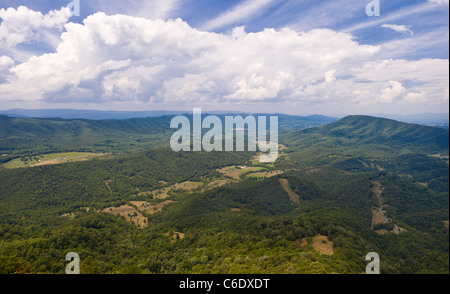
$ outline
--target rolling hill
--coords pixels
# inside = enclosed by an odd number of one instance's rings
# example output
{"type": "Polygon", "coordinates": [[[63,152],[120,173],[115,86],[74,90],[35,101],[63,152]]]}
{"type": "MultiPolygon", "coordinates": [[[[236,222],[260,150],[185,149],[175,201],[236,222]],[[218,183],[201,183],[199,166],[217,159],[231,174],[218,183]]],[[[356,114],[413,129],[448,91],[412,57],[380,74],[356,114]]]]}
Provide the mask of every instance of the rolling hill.
{"type": "Polygon", "coordinates": [[[449,130],[441,128],[399,122],[394,120],[367,116],[348,116],[333,123],[316,128],[305,130],[298,132],[298,139],[307,134],[311,135],[306,138],[316,135],[318,136],[316,141],[329,138],[339,140],[343,145],[354,146],[360,146],[370,144],[376,144],[390,146],[395,146],[395,148],[408,148],[420,150],[425,150],[428,152],[441,152],[448,151],[449,145],[449,130]]]}
{"type": "MultiPolygon", "coordinates": [[[[88,151],[93,152],[127,152],[148,150],[154,148],[168,146],[170,137],[175,130],[170,128],[170,122],[174,115],[154,117],[119,119],[103,119],[99,120],[79,119],[45,118],[29,118],[4,116],[0,115],[0,154],[8,154],[0,159],[0,162],[5,162],[13,158],[52,152],[88,151]]],[[[313,116],[307,117],[279,115],[280,132],[303,129],[328,123],[337,119],[323,116],[313,116]]],[[[219,117],[223,120],[226,115],[240,115],[245,116],[249,114],[220,114],[219,117]]],[[[186,115],[191,119],[193,117],[186,115]]]]}
{"type": "MultiPolygon", "coordinates": [[[[380,253],[382,273],[449,273],[448,231],[449,205],[448,182],[448,131],[366,116],[350,116],[329,124],[302,130],[284,130],[279,142],[286,145],[276,163],[260,163],[254,160],[256,154],[244,152],[174,152],[168,148],[159,148],[64,164],[0,170],[0,273],[28,272],[47,273],[63,273],[65,265],[63,258],[68,251],[81,254],[81,273],[363,273],[366,265],[365,255],[370,252],[380,253]],[[186,189],[187,183],[192,184],[192,189],[186,189]],[[158,211],[147,209],[159,206],[158,211]],[[227,172],[232,169],[234,177],[227,172]]],[[[42,144],[60,129],[72,134],[99,131],[99,136],[90,136],[90,144],[103,148],[103,130],[122,135],[139,126],[164,130],[165,121],[162,117],[159,123],[139,119],[130,121],[40,120],[20,119],[13,132],[30,137],[28,142],[42,144]],[[32,133],[46,133],[40,142],[32,133]]],[[[119,146],[131,143],[115,135],[119,146]]],[[[135,140],[138,132],[131,132],[130,136],[135,140]]]]}

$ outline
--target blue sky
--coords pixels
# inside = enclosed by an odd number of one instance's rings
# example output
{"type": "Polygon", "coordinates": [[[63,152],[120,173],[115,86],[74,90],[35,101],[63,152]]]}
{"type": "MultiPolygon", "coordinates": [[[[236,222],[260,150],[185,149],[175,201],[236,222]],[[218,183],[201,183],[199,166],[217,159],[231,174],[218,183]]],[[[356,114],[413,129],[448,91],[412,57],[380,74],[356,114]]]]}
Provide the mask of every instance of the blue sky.
{"type": "MultiPolygon", "coordinates": [[[[368,17],[365,12],[365,7],[372,1],[356,0],[318,1],[314,0],[265,0],[261,1],[217,0],[179,0],[172,3],[163,17],[167,19],[174,18],[181,18],[194,28],[203,28],[220,33],[225,33],[237,26],[245,26],[247,32],[256,32],[268,28],[280,29],[284,27],[290,27],[302,31],[318,28],[327,28],[339,31],[352,33],[360,43],[369,44],[378,44],[393,40],[412,38],[410,34],[397,32],[391,29],[381,27],[384,23],[402,25],[408,27],[414,34],[416,38],[439,32],[444,36],[447,32],[447,39],[441,39],[437,43],[413,48],[402,57],[410,59],[427,57],[436,58],[449,58],[448,28],[449,28],[448,5],[430,5],[430,1],[422,0],[396,0],[392,1],[380,0],[380,17],[368,17]],[[239,15],[238,9],[246,3],[256,3],[253,8],[239,15]],[[228,21],[220,23],[219,18],[225,15],[230,15],[228,21]],[[218,25],[207,26],[209,22],[215,21],[218,25]]],[[[94,1],[80,0],[80,17],[72,16],[71,21],[80,23],[86,17],[96,12],[102,11],[110,14],[125,13],[131,15],[153,17],[155,12],[149,11],[141,11],[141,4],[149,1],[94,1]]],[[[33,10],[44,13],[67,5],[71,1],[65,0],[49,0],[31,1],[1,0],[0,4],[1,8],[25,6],[33,10]]]]}
{"type": "Polygon", "coordinates": [[[71,1],[61,0],[19,1],[0,0],[0,16],[3,20],[0,29],[0,100],[3,109],[25,105],[35,108],[49,107],[53,108],[70,107],[90,109],[153,109],[194,108],[196,102],[212,109],[240,109],[304,114],[311,113],[340,114],[382,112],[400,113],[441,112],[448,107],[448,74],[449,44],[449,0],[380,0],[380,16],[367,17],[366,8],[371,0],[346,0],[324,1],[302,0],[164,0],[80,1],[80,16],[64,16],[60,9],[71,1]],[[77,72],[84,70],[93,74],[74,74],[74,64],[66,68],[36,70],[36,64],[66,64],[83,56],[92,61],[77,65],[77,72]],[[152,28],[168,32],[164,38],[157,37],[158,43],[147,42],[140,37],[150,33],[152,28]],[[128,27],[139,31],[134,38],[123,43],[116,41],[128,27]],[[72,43],[82,32],[89,52],[73,54],[82,50],[72,43]],[[53,84],[43,82],[56,75],[62,78],[53,84]],[[14,25],[26,28],[17,32],[14,25]],[[37,16],[31,12],[41,12],[41,19],[37,16]],[[28,8],[19,13],[20,5],[28,8]],[[51,11],[60,11],[57,18],[51,11]],[[171,49],[185,44],[175,52],[171,49]],[[138,77],[138,72],[149,78],[138,77]],[[118,18],[118,13],[128,18],[118,18]],[[145,18],[146,26],[140,25],[145,18]],[[166,43],[167,48],[158,48],[166,43]],[[233,39],[240,41],[233,45],[233,39]]]}

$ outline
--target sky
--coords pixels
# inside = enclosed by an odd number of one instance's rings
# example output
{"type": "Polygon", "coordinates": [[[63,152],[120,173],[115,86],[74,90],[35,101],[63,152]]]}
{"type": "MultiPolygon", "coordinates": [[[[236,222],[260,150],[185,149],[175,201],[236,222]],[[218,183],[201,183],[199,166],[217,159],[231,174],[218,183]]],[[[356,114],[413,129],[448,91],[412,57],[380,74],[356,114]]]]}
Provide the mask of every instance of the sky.
{"type": "Polygon", "coordinates": [[[199,0],[73,0],[13,0],[0,0],[0,109],[24,108],[31,109],[56,108],[111,110],[190,110],[194,109],[278,113],[301,115],[315,114],[336,115],[385,113],[389,114],[448,113],[449,103],[449,0],[199,0]]]}

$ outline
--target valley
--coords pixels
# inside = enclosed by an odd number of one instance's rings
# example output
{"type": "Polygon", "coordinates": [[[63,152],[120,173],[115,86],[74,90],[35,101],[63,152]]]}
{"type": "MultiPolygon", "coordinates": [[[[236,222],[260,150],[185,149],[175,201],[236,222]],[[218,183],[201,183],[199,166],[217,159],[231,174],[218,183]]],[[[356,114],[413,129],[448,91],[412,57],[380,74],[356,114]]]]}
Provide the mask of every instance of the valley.
{"type": "Polygon", "coordinates": [[[110,121],[27,119],[0,118],[5,128],[0,128],[0,149],[3,156],[0,174],[0,273],[14,273],[19,268],[32,273],[63,273],[65,266],[62,256],[73,251],[80,253],[82,273],[138,274],[229,273],[361,274],[366,268],[365,253],[378,252],[382,260],[381,273],[448,273],[448,211],[449,205],[448,130],[403,123],[374,117],[352,116],[304,128],[304,118],[285,117],[280,132],[280,155],[274,163],[260,163],[256,152],[173,152],[168,146],[170,132],[165,130],[171,117],[161,117],[110,121]],[[64,134],[59,141],[52,134],[64,134]],[[54,129],[46,135],[47,128],[54,129]]]}

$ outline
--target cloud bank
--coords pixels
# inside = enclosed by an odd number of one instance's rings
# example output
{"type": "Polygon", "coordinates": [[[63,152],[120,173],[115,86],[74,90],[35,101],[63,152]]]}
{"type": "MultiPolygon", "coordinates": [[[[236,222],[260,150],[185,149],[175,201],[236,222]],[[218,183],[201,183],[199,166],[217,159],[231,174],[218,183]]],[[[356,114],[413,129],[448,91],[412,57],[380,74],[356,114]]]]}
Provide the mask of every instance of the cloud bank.
{"type": "Polygon", "coordinates": [[[56,103],[93,103],[100,104],[117,103],[142,105],[163,104],[195,106],[224,104],[235,105],[250,103],[284,103],[288,105],[310,104],[347,105],[383,105],[399,103],[419,103],[438,106],[448,104],[448,60],[438,59],[424,59],[413,61],[399,59],[377,60],[380,46],[359,44],[351,34],[337,32],[329,29],[315,29],[301,33],[288,28],[280,30],[270,29],[248,34],[243,27],[236,27],[231,34],[220,34],[194,29],[180,19],[171,20],[149,19],[124,15],[107,15],[103,13],[96,13],[86,18],[82,24],[67,22],[64,9],[44,15],[24,10],[20,11],[26,24],[22,32],[9,29],[10,16],[20,12],[9,9],[0,11],[3,22],[0,31],[2,35],[0,50],[13,47],[36,38],[36,34],[30,33],[42,27],[58,27],[64,22],[64,31],[54,52],[31,57],[27,61],[20,63],[7,56],[0,56],[0,102],[14,101],[56,103]]]}

